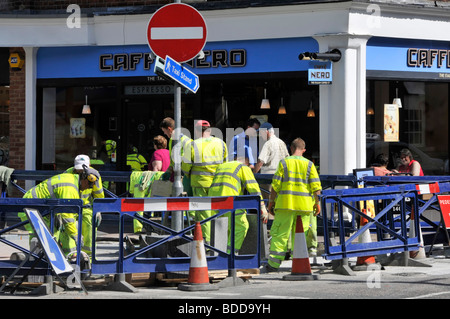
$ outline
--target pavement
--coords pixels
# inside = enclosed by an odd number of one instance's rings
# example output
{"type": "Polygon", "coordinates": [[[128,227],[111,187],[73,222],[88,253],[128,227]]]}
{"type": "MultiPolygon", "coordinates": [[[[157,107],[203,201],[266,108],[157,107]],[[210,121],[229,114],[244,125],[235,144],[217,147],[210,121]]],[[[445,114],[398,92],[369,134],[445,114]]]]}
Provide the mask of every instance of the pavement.
{"type": "MultiPolygon", "coordinates": [[[[428,258],[405,259],[399,254],[384,256],[377,256],[377,262],[365,269],[355,270],[356,258],[351,258],[342,266],[347,272],[342,272],[336,263],[321,257],[310,258],[311,274],[316,275],[318,279],[305,281],[285,280],[291,274],[292,260],[284,260],[278,272],[265,273],[259,269],[233,277],[229,276],[222,280],[218,280],[213,284],[214,290],[184,291],[178,289],[179,282],[169,283],[159,283],[136,287],[128,285],[129,291],[112,289],[111,283],[115,280],[110,278],[108,285],[86,285],[84,292],[79,286],[72,289],[55,289],[43,294],[29,295],[29,290],[19,291],[14,295],[3,293],[0,300],[29,298],[38,299],[86,300],[93,299],[113,300],[117,299],[126,300],[138,299],[157,300],[159,305],[166,305],[165,301],[170,301],[175,308],[170,310],[189,311],[179,307],[196,304],[199,300],[211,302],[215,301],[222,305],[239,302],[259,301],[258,305],[267,302],[307,299],[312,300],[335,299],[430,299],[450,299],[450,248],[439,243],[433,247],[432,253],[428,258]]],[[[7,239],[20,245],[29,240],[25,233],[9,234],[7,239]]],[[[14,248],[0,243],[0,259],[9,259],[14,248]]],[[[273,303],[271,312],[273,312],[278,303],[273,303]]]]}

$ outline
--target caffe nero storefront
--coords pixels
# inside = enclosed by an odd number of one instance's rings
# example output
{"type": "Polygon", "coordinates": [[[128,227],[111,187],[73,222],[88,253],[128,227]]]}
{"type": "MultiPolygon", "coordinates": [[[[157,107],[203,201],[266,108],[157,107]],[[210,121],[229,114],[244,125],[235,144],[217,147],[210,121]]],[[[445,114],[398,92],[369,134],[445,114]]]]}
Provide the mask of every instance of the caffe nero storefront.
{"type": "MultiPolygon", "coordinates": [[[[36,165],[38,169],[54,168],[60,170],[72,166],[75,155],[83,153],[104,160],[103,169],[127,170],[126,161],[127,149],[132,145],[149,161],[154,150],[152,143],[153,136],[162,135],[159,124],[165,116],[173,117],[174,107],[173,85],[153,73],[154,63],[147,45],[127,46],[48,47],[39,49],[37,57],[37,146],[36,165]],[[116,161],[110,164],[105,158],[101,147],[106,140],[117,141],[116,161]],[[89,105],[91,114],[82,114],[83,105],[89,105]]],[[[268,121],[279,128],[279,136],[288,144],[295,137],[305,138],[307,145],[305,156],[313,160],[319,166],[319,85],[308,83],[308,69],[312,67],[309,61],[299,61],[298,55],[303,52],[318,52],[318,42],[310,37],[300,38],[272,39],[207,43],[204,49],[205,57],[187,62],[187,66],[200,77],[200,87],[196,94],[183,90],[181,101],[181,126],[193,133],[193,119],[206,119],[226,135],[226,128],[241,128],[249,117],[256,116],[262,121],[268,121]],[[270,109],[261,109],[261,101],[265,96],[270,102],[270,109]],[[286,113],[280,114],[280,106],[284,106],[286,113]]],[[[390,169],[395,165],[401,148],[408,147],[421,163],[426,174],[442,175],[448,173],[448,152],[449,148],[448,129],[449,118],[450,44],[446,42],[393,39],[373,37],[368,40],[366,54],[367,85],[366,90],[366,118],[367,166],[380,153],[390,154],[390,169]],[[400,98],[401,107],[391,108],[394,98],[400,98]],[[393,127],[392,132],[386,129],[387,124],[393,127]]]]}
{"type": "Polygon", "coordinates": [[[449,139],[448,126],[449,120],[450,42],[384,38],[373,37],[367,42],[367,110],[366,125],[367,161],[369,165],[376,155],[382,153],[389,155],[389,168],[394,168],[399,158],[399,153],[402,148],[409,148],[415,159],[421,163],[425,175],[447,175],[449,171],[448,163],[449,153],[449,139]],[[401,107],[391,108],[395,98],[399,99],[401,107]],[[389,136],[389,131],[393,126],[399,133],[389,136]],[[395,137],[388,143],[389,137],[395,137]]]}
{"type": "MultiPolygon", "coordinates": [[[[38,49],[37,58],[37,105],[38,141],[37,168],[62,170],[72,165],[74,156],[78,154],[87,154],[94,158],[100,158],[105,162],[104,169],[127,170],[126,161],[127,149],[132,145],[149,161],[154,150],[152,142],[154,136],[163,134],[159,126],[162,119],[174,115],[174,86],[154,73],[154,61],[147,45],[125,46],[51,47],[38,49]],[[102,144],[109,139],[117,142],[116,160],[113,164],[105,160],[102,144]],[[83,105],[89,105],[91,114],[82,114],[83,105]]],[[[307,84],[307,66],[298,59],[299,52],[318,50],[318,44],[313,38],[290,38],[284,39],[220,42],[207,43],[203,51],[205,57],[183,64],[200,77],[200,87],[196,94],[182,89],[181,106],[181,127],[188,129],[193,137],[193,123],[195,119],[205,119],[222,131],[225,139],[227,128],[242,128],[249,117],[256,116],[262,121],[268,121],[278,128],[280,136],[288,143],[297,136],[307,136],[309,158],[319,159],[319,86],[307,84]],[[261,109],[261,102],[265,96],[270,101],[270,109],[261,109]],[[309,109],[315,110],[315,117],[306,117],[309,109]],[[279,114],[280,105],[285,107],[285,114],[279,114]]]]}

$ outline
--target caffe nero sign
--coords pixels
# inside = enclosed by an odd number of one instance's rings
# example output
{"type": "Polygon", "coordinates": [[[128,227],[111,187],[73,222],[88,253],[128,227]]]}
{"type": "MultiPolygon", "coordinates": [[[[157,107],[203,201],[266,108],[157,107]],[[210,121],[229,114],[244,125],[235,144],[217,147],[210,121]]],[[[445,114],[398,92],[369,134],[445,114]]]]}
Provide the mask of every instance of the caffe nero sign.
{"type": "MultiPolygon", "coordinates": [[[[132,53],[118,53],[114,54],[108,53],[100,55],[99,60],[99,68],[102,72],[125,71],[135,71],[139,66],[144,70],[151,70],[154,60],[150,53],[134,52],[132,53]]],[[[247,53],[245,49],[233,49],[227,50],[221,49],[219,50],[204,50],[204,57],[192,59],[192,60],[185,63],[187,65],[193,68],[213,68],[244,67],[247,62],[247,53]]]]}

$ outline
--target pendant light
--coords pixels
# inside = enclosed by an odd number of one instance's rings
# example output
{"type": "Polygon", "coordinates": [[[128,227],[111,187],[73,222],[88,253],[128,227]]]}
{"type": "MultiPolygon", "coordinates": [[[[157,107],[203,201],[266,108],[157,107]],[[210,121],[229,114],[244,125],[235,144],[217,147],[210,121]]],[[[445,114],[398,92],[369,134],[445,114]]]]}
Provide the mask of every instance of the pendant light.
{"type": "Polygon", "coordinates": [[[307,113],[307,117],[310,118],[315,117],[315,113],[313,108],[312,105],[312,100],[310,103],[310,107],[307,113]]]}
{"type": "Polygon", "coordinates": [[[401,100],[402,99],[398,98],[398,88],[396,88],[396,97],[393,99],[393,103],[391,104],[394,104],[398,106],[398,108],[402,108],[402,105],[401,100]]]}
{"type": "Polygon", "coordinates": [[[91,110],[89,105],[88,104],[88,97],[86,94],[85,99],[86,102],[84,106],[83,104],[82,114],[91,114],[91,110]]]}
{"type": "Polygon", "coordinates": [[[260,108],[263,109],[270,109],[270,105],[269,101],[266,96],[266,86],[264,89],[264,98],[262,100],[260,108]]]}
{"type": "Polygon", "coordinates": [[[278,110],[278,114],[286,114],[286,109],[283,103],[283,98],[281,98],[281,103],[278,110]]]}

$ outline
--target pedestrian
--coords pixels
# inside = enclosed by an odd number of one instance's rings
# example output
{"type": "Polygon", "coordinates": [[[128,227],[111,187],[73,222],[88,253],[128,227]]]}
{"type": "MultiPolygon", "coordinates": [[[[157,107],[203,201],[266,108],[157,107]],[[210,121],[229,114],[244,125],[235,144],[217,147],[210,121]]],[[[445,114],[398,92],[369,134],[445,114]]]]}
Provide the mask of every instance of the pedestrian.
{"type": "Polygon", "coordinates": [[[165,172],[168,168],[170,164],[170,153],[167,149],[167,139],[160,135],[158,135],[153,139],[153,143],[155,150],[148,166],[148,171],[160,171],[165,172]]]}
{"type": "MultiPolygon", "coordinates": [[[[190,180],[189,172],[191,167],[190,163],[190,150],[192,139],[184,134],[180,132],[179,143],[179,147],[176,147],[181,163],[182,184],[183,186],[184,192],[186,192],[187,196],[193,196],[192,191],[190,180]],[[186,157],[189,157],[187,160],[185,157],[185,151],[187,152],[186,157]]],[[[165,172],[161,177],[161,180],[169,180],[169,179],[173,181],[174,161],[176,158],[173,147],[173,136],[175,128],[175,121],[169,117],[165,117],[160,124],[160,128],[167,137],[169,137],[169,144],[168,142],[170,157],[170,164],[168,168],[165,172]]]]}
{"type": "MultiPolygon", "coordinates": [[[[292,156],[280,160],[278,167],[273,177],[271,193],[269,199],[268,210],[270,214],[274,215],[274,220],[270,232],[272,237],[269,252],[269,259],[265,269],[268,271],[277,271],[286,255],[289,237],[291,236],[291,246],[294,250],[294,242],[296,219],[299,214],[301,216],[306,238],[311,237],[310,232],[314,235],[314,224],[310,228],[311,219],[311,215],[317,216],[320,212],[320,204],[318,196],[322,189],[318,173],[314,164],[303,156],[305,150],[305,142],[300,138],[296,138],[291,145],[291,150],[292,156]]],[[[313,246],[314,242],[309,242],[308,246],[313,246]]]]}
{"type": "MultiPolygon", "coordinates": [[[[82,173],[75,174],[71,173],[64,173],[57,175],[45,180],[29,190],[24,194],[23,198],[44,199],[80,199],[80,193],[89,188],[92,188],[95,183],[99,180],[100,176],[97,170],[83,165],[82,173]]],[[[68,257],[75,257],[78,241],[78,237],[77,214],[73,213],[57,213],[55,220],[55,230],[53,235],[61,247],[64,254],[68,257]]],[[[30,239],[32,239],[34,233],[29,224],[24,227],[30,232],[30,239]]],[[[25,213],[19,213],[19,216],[22,221],[28,220],[25,213]]],[[[50,229],[50,215],[43,217],[50,229]]]]}
{"type": "MultiPolygon", "coordinates": [[[[92,207],[94,199],[99,198],[105,198],[104,194],[102,182],[100,174],[97,170],[98,179],[93,183],[92,188],[88,188],[82,191],[81,192],[81,199],[83,200],[82,221],[82,225],[81,229],[84,240],[81,249],[83,251],[90,257],[92,253],[92,230],[93,226],[92,222],[93,218],[93,212],[92,207]]],[[[83,166],[90,167],[91,163],[89,156],[81,154],[76,156],[74,160],[74,166],[66,170],[65,173],[80,174],[84,173],[83,166]]],[[[101,219],[101,215],[96,213],[96,225],[99,226],[101,219]]]]}
{"type": "MultiPolygon", "coordinates": [[[[209,122],[205,120],[198,120],[195,124],[196,136],[201,136],[191,142],[191,160],[190,166],[191,164],[190,174],[193,196],[204,197],[208,196],[208,192],[213,180],[217,167],[222,163],[227,161],[228,154],[227,147],[223,140],[211,135],[211,127],[209,122]]],[[[200,221],[210,217],[213,213],[209,210],[204,211],[195,211],[195,221],[200,221]]],[[[208,244],[210,241],[210,222],[202,224],[202,233],[205,240],[208,244]]]]}
{"type": "MultiPolygon", "coordinates": [[[[259,132],[260,136],[265,142],[258,157],[258,160],[255,166],[254,171],[255,174],[259,172],[259,170],[261,174],[274,174],[276,170],[281,159],[290,156],[285,142],[276,136],[273,126],[270,123],[266,122],[260,126],[259,132]]],[[[261,183],[260,187],[264,191],[263,196],[266,200],[269,196],[271,188],[271,184],[261,183]]]]}
{"type": "MultiPolygon", "coordinates": [[[[259,186],[252,171],[248,166],[249,161],[247,157],[241,156],[232,161],[220,164],[217,169],[207,195],[212,197],[219,196],[237,196],[244,195],[244,190],[250,195],[259,196],[261,200],[260,205],[262,219],[264,223],[267,223],[268,215],[259,186]]],[[[241,248],[249,228],[249,224],[246,215],[246,210],[242,209],[235,210],[235,233],[234,250],[237,255],[241,248]]],[[[231,212],[227,212],[223,217],[228,217],[228,241],[227,248],[228,254],[231,250],[231,212]]]]}
{"type": "Polygon", "coordinates": [[[414,160],[413,156],[410,150],[405,148],[400,151],[400,164],[397,168],[398,173],[403,173],[414,176],[424,176],[424,173],[420,164],[417,160],[414,160]]]}
{"type": "Polygon", "coordinates": [[[246,123],[246,127],[244,131],[234,136],[231,142],[228,147],[230,160],[234,160],[239,152],[239,156],[243,156],[244,146],[248,148],[249,152],[248,153],[249,167],[253,169],[256,163],[257,158],[258,154],[257,132],[260,126],[259,120],[255,118],[250,118],[246,123]]]}

